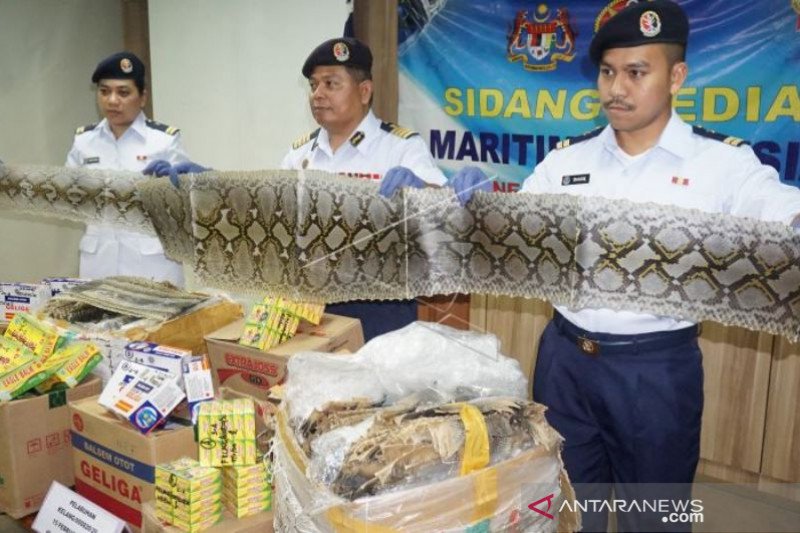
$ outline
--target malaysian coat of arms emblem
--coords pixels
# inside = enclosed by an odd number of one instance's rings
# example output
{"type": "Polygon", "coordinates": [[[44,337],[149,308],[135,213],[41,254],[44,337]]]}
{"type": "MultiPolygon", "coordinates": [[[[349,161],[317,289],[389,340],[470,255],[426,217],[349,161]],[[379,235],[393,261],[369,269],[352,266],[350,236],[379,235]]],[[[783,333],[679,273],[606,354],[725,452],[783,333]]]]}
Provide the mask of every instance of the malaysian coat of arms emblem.
{"type": "Polygon", "coordinates": [[[564,8],[557,8],[554,16],[545,4],[540,4],[530,20],[528,10],[519,10],[516,14],[513,24],[507,38],[507,57],[510,62],[521,61],[525,69],[531,71],[550,71],[556,69],[558,61],[571,62],[575,56],[575,35],[570,23],[568,10],[564,8]]]}

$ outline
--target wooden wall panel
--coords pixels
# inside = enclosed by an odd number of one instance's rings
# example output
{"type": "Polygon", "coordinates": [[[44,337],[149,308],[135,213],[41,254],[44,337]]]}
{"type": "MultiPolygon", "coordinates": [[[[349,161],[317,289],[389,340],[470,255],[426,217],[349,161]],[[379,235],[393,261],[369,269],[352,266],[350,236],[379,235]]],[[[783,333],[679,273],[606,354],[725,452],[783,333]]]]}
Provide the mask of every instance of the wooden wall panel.
{"type": "Polygon", "coordinates": [[[755,473],[760,472],[772,349],[774,337],[767,334],[753,332],[738,328],[730,328],[711,323],[704,323],[700,340],[705,376],[705,404],[701,440],[701,457],[715,463],[755,473]]]}
{"type": "Polygon", "coordinates": [[[772,367],[767,413],[762,471],[764,475],[781,480],[800,483],[800,344],[789,343],[786,339],[780,338],[776,344],[772,367]]]}
{"type": "Polygon", "coordinates": [[[373,55],[373,66],[372,70],[374,87],[373,110],[378,117],[385,121],[397,122],[398,90],[397,55],[398,30],[397,7],[397,0],[385,0],[381,1],[367,0],[354,0],[353,9],[354,33],[358,39],[369,45],[373,55]]]}
{"type": "Polygon", "coordinates": [[[146,68],[146,86],[149,96],[145,109],[146,116],[158,120],[153,115],[152,73],[150,57],[148,7],[148,0],[121,0],[122,12],[122,26],[124,47],[126,51],[133,52],[142,60],[146,68]]]}

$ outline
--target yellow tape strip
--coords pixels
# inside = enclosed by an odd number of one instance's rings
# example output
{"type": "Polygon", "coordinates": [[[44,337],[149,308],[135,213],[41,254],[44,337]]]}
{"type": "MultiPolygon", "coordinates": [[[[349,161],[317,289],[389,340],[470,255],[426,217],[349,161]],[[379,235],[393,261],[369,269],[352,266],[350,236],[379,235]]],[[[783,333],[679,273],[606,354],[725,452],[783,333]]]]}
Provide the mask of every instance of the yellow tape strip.
{"type": "Polygon", "coordinates": [[[488,432],[483,415],[477,407],[465,403],[462,405],[459,413],[466,432],[464,448],[460,472],[462,476],[485,467],[490,463],[490,452],[488,432]]]}
{"type": "Polygon", "coordinates": [[[474,523],[490,518],[495,514],[497,506],[497,472],[495,468],[487,468],[490,462],[490,449],[488,432],[483,415],[477,407],[467,404],[463,404],[459,413],[466,432],[465,441],[460,473],[463,476],[475,472],[474,479],[474,498],[472,519],[474,523]]]}
{"type": "Polygon", "coordinates": [[[353,517],[347,514],[342,507],[334,507],[326,511],[326,517],[337,533],[399,533],[399,530],[389,527],[367,522],[353,517]]]}

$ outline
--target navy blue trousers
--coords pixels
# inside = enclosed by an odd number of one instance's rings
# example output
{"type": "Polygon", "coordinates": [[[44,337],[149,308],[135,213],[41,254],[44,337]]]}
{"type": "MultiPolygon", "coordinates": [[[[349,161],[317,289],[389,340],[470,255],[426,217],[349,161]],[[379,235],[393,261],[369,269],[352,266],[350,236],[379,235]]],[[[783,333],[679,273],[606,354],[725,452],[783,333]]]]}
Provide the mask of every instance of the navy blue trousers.
{"type": "MultiPolygon", "coordinates": [[[[534,400],[547,406],[546,419],[564,438],[563,459],[578,499],[609,499],[612,485],[618,498],[647,497],[649,486],[652,494],[688,499],[698,460],[703,402],[703,381],[702,358],[697,342],[696,328],[664,333],[637,335],[617,335],[583,332],[558,314],[543,332],[536,364],[533,390],[534,400]],[[591,356],[579,346],[575,331],[597,341],[597,353],[591,356]],[[666,490],[650,484],[672,484],[666,490]],[[628,484],[641,484],[639,490],[628,484]],[[637,338],[641,343],[629,344],[637,338]]],[[[632,513],[617,513],[618,531],[658,531],[665,527],[660,516],[638,516],[632,513]]],[[[608,512],[604,510],[583,513],[583,531],[606,531],[608,512]]],[[[669,531],[677,531],[676,525],[671,523],[669,531]]]]}
{"type": "Polygon", "coordinates": [[[365,342],[378,335],[399,329],[417,320],[417,300],[402,300],[400,301],[355,301],[326,305],[326,312],[360,319],[364,334],[365,342]]]}

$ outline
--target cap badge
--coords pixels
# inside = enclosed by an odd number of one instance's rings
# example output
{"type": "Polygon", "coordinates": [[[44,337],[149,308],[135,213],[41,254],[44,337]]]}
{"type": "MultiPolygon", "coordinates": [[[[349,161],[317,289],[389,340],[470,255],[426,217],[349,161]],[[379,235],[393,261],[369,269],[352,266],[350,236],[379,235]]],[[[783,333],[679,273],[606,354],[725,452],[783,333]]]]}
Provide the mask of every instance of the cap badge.
{"type": "Polygon", "coordinates": [[[643,12],[640,18],[640,32],[646,37],[655,37],[661,32],[661,23],[659,15],[655,12],[651,10],[643,12]]]}
{"type": "Polygon", "coordinates": [[[120,62],[120,68],[124,73],[129,74],[133,71],[133,65],[129,58],[123,58],[120,62]]]}
{"type": "Polygon", "coordinates": [[[350,57],[350,52],[348,47],[346,43],[342,42],[337,42],[333,47],[333,54],[336,59],[340,62],[346,62],[350,57]]]}

